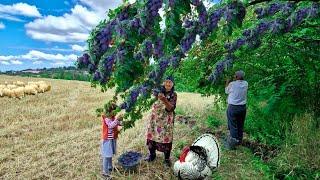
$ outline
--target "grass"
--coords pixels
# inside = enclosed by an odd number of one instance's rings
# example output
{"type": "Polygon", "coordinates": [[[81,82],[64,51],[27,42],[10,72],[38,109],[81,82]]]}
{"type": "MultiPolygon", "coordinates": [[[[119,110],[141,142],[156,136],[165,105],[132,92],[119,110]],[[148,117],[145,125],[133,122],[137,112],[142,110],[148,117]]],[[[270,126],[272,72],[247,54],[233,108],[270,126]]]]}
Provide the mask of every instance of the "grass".
{"type": "MultiPolygon", "coordinates": [[[[85,82],[47,79],[40,79],[49,82],[52,86],[52,90],[46,93],[33,96],[27,96],[21,100],[6,98],[0,98],[2,109],[0,116],[0,179],[101,179],[101,162],[99,153],[100,147],[100,118],[95,117],[95,109],[102,106],[111,97],[112,93],[102,93],[97,89],[91,88],[89,83],[85,82]]],[[[206,128],[206,119],[210,116],[215,116],[221,119],[221,129],[226,130],[226,123],[224,117],[224,113],[214,114],[215,97],[204,98],[197,94],[187,93],[178,93],[177,113],[192,116],[198,122],[191,130],[186,124],[175,123],[173,151],[172,158],[174,163],[182,147],[189,144],[202,133],[201,130],[206,128]]],[[[225,151],[222,147],[221,165],[218,171],[213,174],[214,179],[268,179],[268,169],[246,148],[242,147],[236,151],[225,151]]],[[[162,166],[163,155],[159,153],[156,161],[149,164],[143,161],[139,166],[138,171],[133,173],[125,172],[120,168],[111,175],[116,179],[175,179],[172,171],[162,166]]],[[[146,156],[147,150],[145,143],[145,129],[149,114],[147,113],[144,118],[136,123],[135,127],[122,133],[118,141],[118,156],[123,152],[131,150],[141,151],[146,156]]],[[[0,84],[6,81],[35,81],[40,80],[35,78],[14,77],[0,75],[0,84]]]]}

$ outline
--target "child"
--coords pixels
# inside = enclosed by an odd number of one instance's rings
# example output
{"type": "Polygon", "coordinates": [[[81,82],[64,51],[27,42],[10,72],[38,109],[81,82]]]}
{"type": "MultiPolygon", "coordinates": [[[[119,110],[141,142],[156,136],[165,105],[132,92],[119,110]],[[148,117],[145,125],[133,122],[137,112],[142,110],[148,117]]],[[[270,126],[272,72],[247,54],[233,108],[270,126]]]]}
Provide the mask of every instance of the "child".
{"type": "Polygon", "coordinates": [[[119,121],[123,120],[121,115],[116,118],[114,112],[113,112],[116,108],[116,104],[112,104],[109,108],[107,112],[107,114],[103,114],[102,117],[102,139],[101,150],[103,165],[103,171],[102,175],[105,176],[109,176],[111,171],[113,170],[112,163],[112,156],[115,155],[116,151],[116,145],[118,134],[121,129],[119,125],[119,121]]]}

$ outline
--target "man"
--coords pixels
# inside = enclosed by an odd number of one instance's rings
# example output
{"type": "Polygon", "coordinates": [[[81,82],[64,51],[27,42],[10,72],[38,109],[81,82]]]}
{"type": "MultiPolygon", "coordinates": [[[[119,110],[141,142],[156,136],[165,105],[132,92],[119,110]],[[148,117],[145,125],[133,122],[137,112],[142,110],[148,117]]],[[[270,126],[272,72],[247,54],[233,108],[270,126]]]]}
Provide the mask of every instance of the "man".
{"type": "Polygon", "coordinates": [[[225,145],[227,149],[234,149],[236,145],[237,145],[241,144],[243,137],[243,130],[246,113],[247,94],[248,86],[248,82],[244,80],[244,75],[246,74],[242,71],[237,71],[235,74],[235,81],[230,82],[229,79],[226,83],[225,93],[229,95],[228,96],[227,102],[228,102],[227,114],[228,124],[228,128],[230,132],[230,136],[226,139],[225,145]]]}

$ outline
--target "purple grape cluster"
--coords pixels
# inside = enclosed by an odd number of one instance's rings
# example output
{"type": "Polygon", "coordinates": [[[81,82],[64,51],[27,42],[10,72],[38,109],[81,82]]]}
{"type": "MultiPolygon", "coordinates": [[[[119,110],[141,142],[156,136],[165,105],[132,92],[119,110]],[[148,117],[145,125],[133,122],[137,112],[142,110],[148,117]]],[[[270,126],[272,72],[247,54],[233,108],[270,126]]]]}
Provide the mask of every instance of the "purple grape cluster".
{"type": "Polygon", "coordinates": [[[232,53],[228,53],[224,58],[223,60],[217,62],[215,68],[213,72],[209,77],[208,80],[213,83],[215,83],[222,75],[225,69],[231,69],[233,65],[234,60],[235,62],[235,57],[232,53]]]}
{"type": "Polygon", "coordinates": [[[146,40],[143,44],[143,49],[142,53],[143,51],[143,56],[147,58],[147,57],[151,57],[153,50],[153,46],[151,41],[150,40],[146,40]]]}
{"type": "Polygon", "coordinates": [[[282,10],[281,10],[284,15],[288,16],[289,15],[294,11],[295,7],[295,3],[293,2],[289,2],[285,3],[285,4],[282,8],[282,10]]]}
{"type": "Polygon", "coordinates": [[[115,28],[118,35],[121,37],[121,36],[124,37],[126,36],[126,30],[121,23],[118,23],[115,28]]]}
{"type": "Polygon", "coordinates": [[[216,64],[215,68],[213,72],[209,77],[208,80],[212,82],[216,82],[218,79],[222,74],[224,70],[225,66],[225,65],[224,61],[218,61],[216,64]]]}
{"type": "Polygon", "coordinates": [[[119,13],[117,17],[119,20],[120,21],[127,20],[129,17],[129,12],[130,6],[131,5],[127,6],[120,12],[122,13],[119,13]]]}
{"type": "Polygon", "coordinates": [[[164,54],[163,50],[164,46],[163,41],[162,39],[158,37],[155,42],[154,45],[154,51],[153,55],[154,54],[156,58],[159,58],[163,56],[164,54]]]}
{"type": "Polygon", "coordinates": [[[320,4],[318,3],[313,3],[310,9],[309,13],[310,17],[317,17],[319,14],[320,4]]]}
{"type": "Polygon", "coordinates": [[[99,32],[98,32],[94,39],[95,43],[95,54],[99,55],[99,56],[103,55],[105,51],[109,48],[110,43],[112,40],[112,32],[114,28],[114,25],[110,25],[114,23],[109,23],[99,32]]]}
{"type": "Polygon", "coordinates": [[[201,1],[200,5],[197,6],[197,8],[199,15],[199,24],[202,26],[206,26],[207,24],[208,14],[206,8],[202,2],[201,1]]]}
{"type": "MultiPolygon", "coordinates": [[[[247,44],[250,49],[254,49],[261,45],[260,37],[265,33],[269,31],[274,34],[280,33],[284,33],[288,32],[294,28],[302,23],[305,19],[310,18],[314,18],[319,16],[319,3],[313,3],[311,7],[305,7],[297,10],[293,13],[286,19],[277,18],[271,21],[261,20],[259,24],[255,28],[251,29],[247,29],[242,32],[243,37],[239,38],[232,43],[226,43],[225,48],[227,49],[228,53],[223,60],[218,62],[214,71],[208,78],[209,81],[216,82],[221,75],[225,69],[231,68],[235,59],[234,52],[238,49],[244,45],[247,44]]],[[[270,15],[280,11],[288,11],[280,7],[280,8],[273,3],[267,8],[268,15],[270,15]]],[[[281,7],[291,7],[290,3],[285,5],[281,7]]],[[[261,13],[259,9],[256,13],[261,13]]]]}
{"type": "Polygon", "coordinates": [[[128,112],[129,112],[137,100],[139,95],[139,87],[137,88],[133,88],[135,89],[130,90],[129,95],[129,97],[127,97],[126,101],[121,104],[120,107],[121,109],[125,109],[127,113],[128,112]]]}
{"type": "Polygon", "coordinates": [[[163,58],[159,63],[159,67],[161,72],[165,72],[166,68],[168,67],[170,62],[169,59],[163,58]]]}
{"type": "Polygon", "coordinates": [[[168,4],[169,2],[169,7],[172,7],[170,8],[174,7],[175,3],[175,0],[167,0],[169,1],[168,4]]]}
{"type": "Polygon", "coordinates": [[[102,64],[100,65],[99,66],[99,70],[97,69],[94,70],[93,75],[93,81],[98,81],[102,84],[106,84],[109,79],[112,73],[113,66],[115,62],[115,53],[104,58],[103,59],[100,63],[102,64]]]}
{"type": "Polygon", "coordinates": [[[138,86],[138,87],[131,89],[129,93],[129,97],[127,98],[125,102],[123,102],[120,106],[121,109],[125,109],[128,113],[130,111],[136,102],[140,94],[141,94],[145,97],[147,97],[148,93],[151,89],[151,86],[147,83],[149,82],[146,82],[141,85],[138,86]]]}
{"type": "Polygon", "coordinates": [[[202,4],[203,3],[199,0],[191,0],[191,4],[195,6],[198,6],[202,4]]]}
{"type": "Polygon", "coordinates": [[[86,52],[85,54],[77,59],[77,67],[81,69],[86,68],[87,68],[90,63],[90,57],[86,52]]]}
{"type": "Polygon", "coordinates": [[[97,66],[93,64],[89,64],[88,66],[88,70],[90,74],[92,74],[97,70],[97,66]]]}
{"type": "Polygon", "coordinates": [[[150,88],[150,86],[148,85],[149,84],[145,82],[141,87],[140,90],[140,94],[142,94],[142,96],[147,97],[148,96],[148,92],[150,88]]]}
{"type": "Polygon", "coordinates": [[[284,23],[284,32],[288,32],[290,31],[296,26],[300,25],[304,20],[309,18],[309,19],[317,17],[319,17],[320,12],[319,11],[319,3],[313,3],[312,6],[303,8],[301,8],[297,10],[293,13],[292,12],[291,16],[286,19],[284,23]]]}
{"type": "Polygon", "coordinates": [[[270,26],[270,22],[265,21],[261,21],[257,26],[256,32],[258,35],[262,35],[264,33],[269,30],[270,26]]]}
{"type": "Polygon", "coordinates": [[[276,20],[271,22],[270,25],[270,29],[272,34],[276,34],[280,33],[284,26],[284,20],[280,19],[276,19],[276,20]]]}
{"type": "Polygon", "coordinates": [[[189,50],[191,49],[192,45],[195,41],[196,37],[196,35],[194,31],[188,31],[190,32],[186,33],[185,37],[182,39],[180,44],[182,52],[185,53],[189,50]]]}
{"type": "Polygon", "coordinates": [[[240,22],[242,22],[244,18],[246,13],[246,9],[243,3],[237,1],[229,4],[224,8],[224,13],[223,15],[225,20],[229,23],[230,23],[234,20],[236,20],[240,22]]]}
{"type": "Polygon", "coordinates": [[[104,63],[104,69],[106,72],[110,72],[111,73],[113,66],[115,62],[115,55],[111,55],[107,57],[106,56],[104,63]]]}
{"type": "Polygon", "coordinates": [[[242,38],[237,39],[235,42],[231,43],[226,43],[225,46],[225,50],[226,48],[229,53],[230,53],[235,51],[241,47],[241,46],[245,45],[246,41],[246,39],[242,38]]]}
{"type": "Polygon", "coordinates": [[[159,10],[162,6],[163,1],[161,0],[148,0],[146,4],[146,7],[148,16],[148,20],[151,22],[153,22],[155,17],[156,17],[160,16],[159,11],[159,10]]]}
{"type": "Polygon", "coordinates": [[[133,89],[130,93],[130,98],[131,102],[135,102],[137,99],[139,95],[139,88],[135,89],[133,89]]]}
{"type": "Polygon", "coordinates": [[[302,23],[303,20],[309,15],[309,11],[312,9],[309,8],[303,8],[299,10],[296,12],[295,21],[295,23],[298,24],[302,23]]]}
{"type": "Polygon", "coordinates": [[[234,53],[229,53],[225,56],[224,63],[225,69],[227,69],[227,70],[232,68],[233,64],[233,62],[234,62],[236,57],[232,54],[234,53]]]}
{"type": "Polygon", "coordinates": [[[139,53],[134,54],[134,59],[141,62],[144,60],[143,56],[141,52],[137,52],[139,53]]]}
{"type": "Polygon", "coordinates": [[[129,22],[131,23],[130,24],[132,28],[137,28],[141,27],[141,22],[140,18],[135,18],[129,22]]]}
{"type": "Polygon", "coordinates": [[[180,58],[176,56],[173,56],[171,59],[171,63],[172,67],[176,69],[177,68],[179,67],[180,63],[180,58]]]}
{"type": "Polygon", "coordinates": [[[97,70],[94,74],[93,80],[96,81],[97,81],[101,79],[101,73],[98,71],[97,70]]]}
{"type": "Polygon", "coordinates": [[[124,36],[126,31],[121,25],[120,22],[121,22],[128,19],[129,17],[129,12],[130,6],[126,6],[116,17],[116,18],[110,21],[103,27],[99,30],[93,40],[93,51],[95,55],[99,58],[109,49],[110,44],[112,40],[112,35],[115,29],[119,35],[124,36]]]}
{"type": "Polygon", "coordinates": [[[187,20],[184,21],[183,26],[183,27],[187,28],[191,28],[195,26],[196,24],[196,22],[191,21],[187,19],[187,20]]]}
{"type": "Polygon", "coordinates": [[[282,11],[283,14],[287,15],[291,13],[294,9],[294,3],[290,2],[283,3],[279,2],[273,2],[275,3],[271,3],[266,7],[260,7],[256,9],[255,10],[256,15],[257,13],[257,18],[260,19],[265,18],[263,17],[271,16],[277,13],[278,12],[282,11]]]}
{"type": "Polygon", "coordinates": [[[218,23],[220,20],[223,14],[223,9],[218,9],[214,11],[209,15],[208,30],[211,31],[212,31],[218,27],[218,23]]]}

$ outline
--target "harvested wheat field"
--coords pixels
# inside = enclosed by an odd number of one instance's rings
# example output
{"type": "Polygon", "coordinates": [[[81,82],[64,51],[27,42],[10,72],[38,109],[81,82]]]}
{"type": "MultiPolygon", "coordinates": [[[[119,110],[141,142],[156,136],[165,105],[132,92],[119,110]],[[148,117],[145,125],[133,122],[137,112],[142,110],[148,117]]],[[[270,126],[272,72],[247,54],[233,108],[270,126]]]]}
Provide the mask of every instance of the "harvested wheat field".
{"type": "MultiPolygon", "coordinates": [[[[48,82],[52,85],[52,90],[46,93],[32,96],[28,96],[22,99],[8,98],[0,98],[0,102],[2,110],[0,116],[0,179],[102,179],[99,153],[100,147],[100,118],[96,117],[95,113],[95,109],[102,106],[112,95],[108,93],[102,93],[97,89],[91,88],[90,83],[75,81],[44,79],[48,82]]],[[[137,172],[126,173],[117,165],[116,158],[113,159],[117,169],[112,175],[115,179],[175,179],[171,169],[167,169],[162,165],[163,155],[159,154],[157,160],[149,164],[145,162],[141,162],[137,172]]],[[[148,151],[145,145],[145,125],[148,113],[144,118],[136,123],[135,127],[124,132],[120,136],[118,143],[118,157],[123,151],[134,150],[139,151],[146,155],[148,151]]],[[[184,112],[195,117],[200,114],[204,115],[213,104],[214,98],[203,98],[199,95],[187,93],[178,93],[178,105],[177,110],[178,114],[184,112]]],[[[199,121],[196,126],[191,128],[184,124],[176,123],[174,135],[175,137],[174,146],[172,157],[173,162],[176,160],[182,146],[189,144],[200,134],[203,123],[199,121]]],[[[231,175],[228,166],[228,161],[222,159],[222,164],[226,164],[227,167],[221,167],[221,173],[216,172],[213,176],[230,178],[241,177],[248,177],[261,176],[260,171],[250,170],[250,163],[236,170],[231,175]]],[[[0,82],[20,80],[21,81],[37,81],[42,79],[4,76],[0,75],[0,82]]],[[[248,153],[245,151],[230,153],[227,158],[231,158],[242,154],[244,160],[248,153]]]]}

